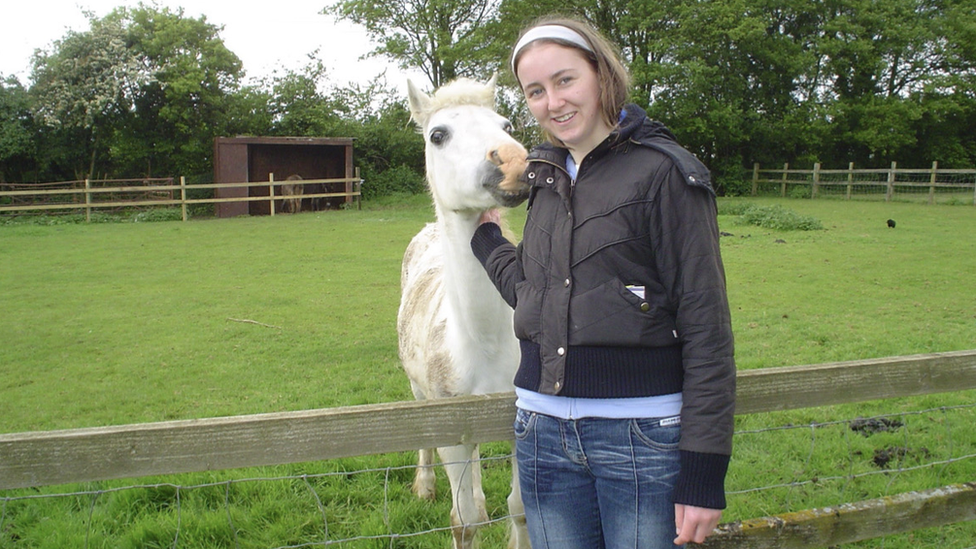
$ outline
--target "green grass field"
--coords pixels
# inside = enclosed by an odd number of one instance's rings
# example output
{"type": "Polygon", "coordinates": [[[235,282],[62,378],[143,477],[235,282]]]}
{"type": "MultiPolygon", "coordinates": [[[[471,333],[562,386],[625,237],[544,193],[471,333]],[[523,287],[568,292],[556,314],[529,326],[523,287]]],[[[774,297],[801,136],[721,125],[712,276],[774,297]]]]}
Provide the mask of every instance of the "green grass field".
{"type": "MultiPolygon", "coordinates": [[[[411,399],[408,384],[398,365],[395,333],[400,258],[408,241],[433,214],[426,197],[411,197],[400,203],[366,204],[364,209],[259,218],[150,223],[0,226],[0,433],[72,428],[318,408],[411,399]]],[[[725,261],[740,370],[976,348],[976,207],[764,198],[722,200],[723,212],[749,204],[779,205],[822,222],[823,231],[781,231],[743,224],[739,215],[719,215],[725,261]]],[[[414,455],[396,454],[312,464],[0,493],[0,547],[286,547],[335,539],[420,531],[447,526],[449,488],[440,474],[440,499],[433,505],[414,501],[409,493],[414,455]],[[75,491],[81,495],[36,499],[22,497],[75,491]],[[112,491],[135,482],[167,486],[112,491]]],[[[726,520],[742,519],[974,480],[976,459],[902,472],[911,463],[975,454],[973,393],[963,393],[739,418],[726,520]],[[866,437],[850,433],[846,421],[860,416],[937,410],[905,418],[903,429],[866,437]],[[896,473],[872,474],[872,454],[891,447],[903,447],[896,473]],[[785,487],[752,493],[748,489],[779,484],[785,487]],[[842,422],[811,429],[810,422],[842,422]],[[802,483],[797,480],[836,477],[840,479],[802,483]]],[[[970,547],[976,534],[973,523],[859,543],[863,547],[970,547]]],[[[505,515],[506,462],[488,461],[485,481],[492,517],[505,515]]],[[[343,547],[446,547],[447,532],[419,536],[357,540],[343,547]]],[[[502,546],[504,525],[485,529],[483,547],[502,546]]],[[[500,442],[486,447],[488,456],[506,455],[509,446],[500,442]]],[[[512,211],[509,218],[517,231],[525,212],[512,211]]]]}

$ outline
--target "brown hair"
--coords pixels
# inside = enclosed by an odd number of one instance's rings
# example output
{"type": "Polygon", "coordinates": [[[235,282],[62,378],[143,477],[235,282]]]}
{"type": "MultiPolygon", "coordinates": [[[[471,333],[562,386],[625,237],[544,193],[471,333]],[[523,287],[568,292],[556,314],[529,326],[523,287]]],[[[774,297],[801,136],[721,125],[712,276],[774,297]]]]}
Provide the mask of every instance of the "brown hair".
{"type": "MultiPolygon", "coordinates": [[[[591,52],[572,42],[556,38],[541,38],[526,45],[518,51],[513,51],[510,65],[515,73],[516,80],[521,87],[517,72],[518,63],[524,53],[537,43],[553,43],[579,51],[592,64],[600,84],[600,96],[601,114],[608,127],[613,128],[617,126],[620,114],[629,97],[630,87],[630,76],[620,57],[618,49],[589,24],[580,20],[564,17],[547,16],[538,20],[523,30],[520,37],[533,28],[543,25],[556,25],[565,27],[581,35],[591,47],[591,52]]],[[[545,132],[547,140],[562,146],[559,140],[545,132]]]]}

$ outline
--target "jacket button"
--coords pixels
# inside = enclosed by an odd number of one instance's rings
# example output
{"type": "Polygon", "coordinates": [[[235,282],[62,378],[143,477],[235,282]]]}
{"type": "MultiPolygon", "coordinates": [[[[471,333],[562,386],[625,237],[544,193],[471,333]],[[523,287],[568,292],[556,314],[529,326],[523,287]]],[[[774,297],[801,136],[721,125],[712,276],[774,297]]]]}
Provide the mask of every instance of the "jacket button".
{"type": "Polygon", "coordinates": [[[554,388],[557,393],[561,388],[561,383],[557,381],[554,385],[554,388]]]}
{"type": "Polygon", "coordinates": [[[546,183],[548,184],[552,184],[554,181],[555,180],[551,177],[549,177],[546,179],[546,183]]]}
{"type": "Polygon", "coordinates": [[[534,172],[529,172],[527,175],[528,179],[534,179],[536,175],[534,172]]]}
{"type": "Polygon", "coordinates": [[[646,302],[642,302],[640,306],[640,310],[643,312],[647,312],[651,309],[650,308],[649,304],[646,302]]]}
{"type": "Polygon", "coordinates": [[[571,283],[570,279],[568,277],[564,282],[564,287],[569,287],[571,283]]]}
{"type": "Polygon", "coordinates": [[[565,348],[563,347],[559,347],[557,350],[557,355],[562,356],[566,355],[565,354],[565,348]]]}

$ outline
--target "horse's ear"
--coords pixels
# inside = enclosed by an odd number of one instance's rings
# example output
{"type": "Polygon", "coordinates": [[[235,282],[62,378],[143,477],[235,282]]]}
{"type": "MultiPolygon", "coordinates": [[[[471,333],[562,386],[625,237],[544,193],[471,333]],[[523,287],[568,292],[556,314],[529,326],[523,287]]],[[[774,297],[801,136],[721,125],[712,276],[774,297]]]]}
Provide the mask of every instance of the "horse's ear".
{"type": "Polygon", "coordinates": [[[407,81],[409,106],[412,120],[419,126],[423,127],[425,121],[429,113],[429,107],[431,103],[430,97],[423,92],[409,79],[407,81]]]}
{"type": "Polygon", "coordinates": [[[495,72],[486,84],[488,86],[494,91],[496,88],[496,83],[498,75],[497,72],[495,72]]]}

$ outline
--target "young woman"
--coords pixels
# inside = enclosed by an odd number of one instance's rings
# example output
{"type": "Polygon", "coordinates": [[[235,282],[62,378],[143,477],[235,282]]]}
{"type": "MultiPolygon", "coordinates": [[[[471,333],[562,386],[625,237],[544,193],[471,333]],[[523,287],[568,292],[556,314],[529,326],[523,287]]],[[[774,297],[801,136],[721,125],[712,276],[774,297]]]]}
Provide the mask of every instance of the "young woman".
{"type": "Polygon", "coordinates": [[[672,133],[627,100],[630,79],[616,52],[601,35],[580,21],[551,18],[527,29],[513,49],[512,67],[531,111],[549,140],[532,150],[524,177],[532,187],[523,239],[517,247],[505,241],[493,215],[485,214],[471,244],[501,294],[515,309],[515,329],[521,345],[521,362],[515,381],[517,396],[516,453],[530,539],[534,549],[665,548],[704,540],[716,526],[725,507],[724,480],[731,452],[735,382],[732,332],[719,244],[715,200],[707,168],[677,143],[672,133]]]}

